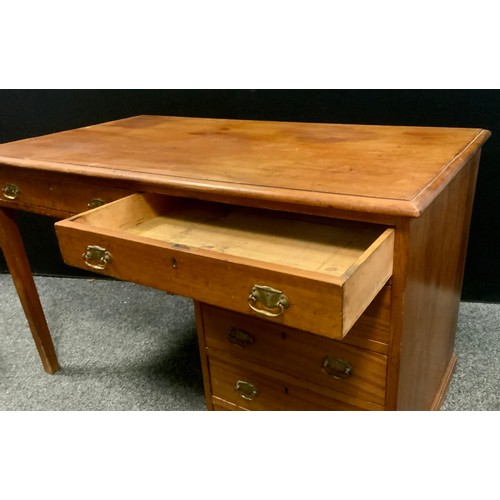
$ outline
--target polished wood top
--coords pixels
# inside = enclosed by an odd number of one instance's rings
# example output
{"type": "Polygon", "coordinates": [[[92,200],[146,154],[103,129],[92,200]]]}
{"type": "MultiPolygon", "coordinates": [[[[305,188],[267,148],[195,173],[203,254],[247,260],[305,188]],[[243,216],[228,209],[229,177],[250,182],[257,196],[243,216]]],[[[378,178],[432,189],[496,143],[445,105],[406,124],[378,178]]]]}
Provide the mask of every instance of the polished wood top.
{"type": "Polygon", "coordinates": [[[291,206],[321,207],[325,210],[347,210],[392,215],[419,216],[445,185],[480,148],[490,135],[488,131],[476,129],[326,124],[151,116],[145,115],[0,145],[0,164],[128,181],[144,190],[156,192],[176,192],[184,195],[207,196],[221,201],[248,200],[267,200],[285,208],[291,206]]]}

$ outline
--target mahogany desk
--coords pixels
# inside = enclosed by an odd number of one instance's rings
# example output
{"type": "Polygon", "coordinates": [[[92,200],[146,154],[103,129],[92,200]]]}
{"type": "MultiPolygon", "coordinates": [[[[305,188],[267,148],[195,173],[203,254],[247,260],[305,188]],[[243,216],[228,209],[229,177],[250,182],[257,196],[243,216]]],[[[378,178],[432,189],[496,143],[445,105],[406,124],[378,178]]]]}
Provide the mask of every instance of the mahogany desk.
{"type": "Polygon", "coordinates": [[[356,410],[438,410],[457,362],[453,350],[474,191],[481,147],[490,135],[486,130],[265,122],[148,116],[137,117],[0,145],[0,242],[46,372],[56,372],[59,365],[13,214],[19,209],[62,218],[55,226],[63,257],[68,264],[194,298],[207,407],[211,409],[356,410]]]}

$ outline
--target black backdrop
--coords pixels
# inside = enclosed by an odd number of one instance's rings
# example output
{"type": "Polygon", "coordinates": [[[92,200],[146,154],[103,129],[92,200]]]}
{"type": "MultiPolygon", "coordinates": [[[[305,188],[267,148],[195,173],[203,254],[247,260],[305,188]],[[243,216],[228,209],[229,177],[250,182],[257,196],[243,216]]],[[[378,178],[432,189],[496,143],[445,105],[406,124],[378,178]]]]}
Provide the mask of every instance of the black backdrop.
{"type": "MultiPolygon", "coordinates": [[[[140,114],[162,114],[166,115],[296,121],[431,126],[479,127],[491,130],[494,134],[484,146],[475,200],[462,299],[467,300],[500,302],[500,268],[497,257],[500,253],[500,170],[497,165],[500,154],[500,91],[492,90],[0,90],[0,143],[140,114]]],[[[35,274],[83,276],[88,274],[65,266],[60,259],[57,244],[52,229],[53,220],[31,214],[20,214],[19,219],[29,257],[35,274]]],[[[0,253],[0,272],[6,272],[5,263],[0,253]]]]}

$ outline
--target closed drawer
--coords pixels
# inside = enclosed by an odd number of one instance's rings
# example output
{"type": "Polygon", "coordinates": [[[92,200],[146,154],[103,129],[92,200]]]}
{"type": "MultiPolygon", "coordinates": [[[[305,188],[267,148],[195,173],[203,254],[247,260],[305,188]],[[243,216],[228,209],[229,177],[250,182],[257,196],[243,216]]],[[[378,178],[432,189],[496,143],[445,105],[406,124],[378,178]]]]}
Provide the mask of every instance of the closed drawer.
{"type": "MultiPolygon", "coordinates": [[[[352,411],[361,410],[362,408],[340,402],[329,398],[317,392],[312,392],[282,380],[262,373],[258,366],[252,368],[237,366],[211,356],[209,364],[212,393],[212,401],[218,408],[235,409],[277,411],[332,411],[337,410],[352,411]]],[[[383,408],[371,408],[380,410],[383,408]]]]}
{"type": "Polygon", "coordinates": [[[25,170],[18,168],[0,167],[0,203],[20,209],[26,208],[31,211],[53,216],[61,216],[66,217],[71,214],[80,213],[89,209],[130,195],[130,191],[113,187],[108,187],[82,177],[71,175],[64,176],[59,174],[55,176],[45,172],[42,176],[33,170],[25,170]]]}
{"type": "Polygon", "coordinates": [[[348,403],[355,399],[385,405],[387,356],[351,346],[342,341],[336,341],[290,328],[281,327],[267,322],[202,304],[202,312],[205,341],[209,357],[217,353],[227,354],[237,360],[250,362],[325,388],[330,396],[348,403]]]}
{"type": "Polygon", "coordinates": [[[103,274],[187,296],[199,301],[334,338],[341,338],[345,335],[391,276],[392,270],[394,229],[374,225],[294,215],[228,205],[154,195],[137,194],[58,223],[56,228],[63,257],[67,264],[84,268],[90,267],[103,274]]]}

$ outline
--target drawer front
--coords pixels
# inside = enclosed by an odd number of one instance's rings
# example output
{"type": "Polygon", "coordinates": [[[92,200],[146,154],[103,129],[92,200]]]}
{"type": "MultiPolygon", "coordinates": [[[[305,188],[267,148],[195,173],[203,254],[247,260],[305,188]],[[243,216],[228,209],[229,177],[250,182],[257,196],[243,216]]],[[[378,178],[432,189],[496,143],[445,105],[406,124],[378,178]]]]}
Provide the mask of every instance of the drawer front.
{"type": "Polygon", "coordinates": [[[340,402],[326,397],[317,392],[313,392],[269,376],[263,375],[258,367],[251,368],[245,367],[243,368],[221,360],[211,356],[209,363],[213,400],[215,405],[229,409],[235,409],[277,411],[337,411],[341,410],[350,411],[361,410],[361,408],[340,402]]]}
{"type": "Polygon", "coordinates": [[[11,206],[19,209],[28,208],[32,212],[36,212],[47,215],[68,217],[68,215],[83,212],[95,207],[130,195],[130,191],[101,185],[83,178],[79,178],[70,175],[66,176],[60,175],[55,176],[48,173],[41,175],[35,171],[1,167],[0,172],[0,202],[5,206],[11,206]]]}
{"type": "Polygon", "coordinates": [[[349,402],[354,398],[384,406],[385,401],[387,360],[387,356],[348,345],[343,341],[337,341],[289,328],[282,327],[263,321],[202,304],[202,313],[205,342],[209,355],[215,352],[228,354],[234,358],[257,364],[328,389],[329,394],[338,399],[349,402]]]}
{"type": "Polygon", "coordinates": [[[285,215],[191,200],[182,200],[154,195],[135,195],[56,224],[56,229],[63,257],[67,264],[86,269],[91,268],[103,274],[157,288],[227,309],[265,319],[274,323],[310,331],[329,338],[343,338],[392,275],[393,230],[364,224],[354,225],[340,221],[296,221],[285,215]],[[311,269],[311,261],[318,265],[311,269]],[[361,238],[362,242],[352,241],[361,238]]]}

